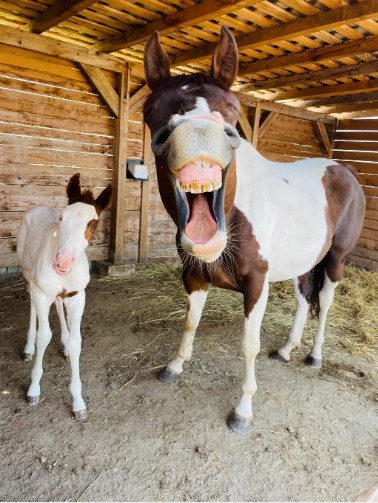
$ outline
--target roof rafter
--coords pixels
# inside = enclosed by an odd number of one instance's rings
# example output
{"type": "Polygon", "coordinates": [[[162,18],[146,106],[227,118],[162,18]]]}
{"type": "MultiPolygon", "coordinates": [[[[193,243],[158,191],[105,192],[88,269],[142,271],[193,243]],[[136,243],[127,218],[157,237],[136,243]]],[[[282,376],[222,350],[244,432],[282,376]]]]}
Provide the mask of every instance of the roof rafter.
{"type": "Polygon", "coordinates": [[[160,35],[168,35],[180,29],[202,23],[217,16],[224,15],[257,3],[262,0],[225,0],[220,3],[219,0],[204,0],[203,2],[194,5],[186,9],[179,11],[147,24],[143,26],[138,26],[120,35],[98,43],[93,46],[93,49],[108,53],[129,47],[146,41],[150,34],[155,31],[159,31],[160,35]]]}
{"type": "Polygon", "coordinates": [[[57,0],[54,4],[35,18],[31,20],[28,24],[23,27],[24,30],[35,33],[40,34],[46,31],[79,12],[88,8],[99,0],[64,0],[66,1],[57,0]]]}
{"type": "MultiPolygon", "coordinates": [[[[260,46],[294,38],[299,36],[306,35],[340,26],[355,21],[362,21],[378,15],[378,0],[369,0],[369,2],[360,2],[335,9],[319,13],[318,14],[291,21],[274,27],[258,30],[252,33],[242,35],[236,38],[237,43],[239,50],[255,48],[260,46]]],[[[176,66],[207,58],[213,53],[216,44],[207,44],[189,51],[177,54],[171,58],[171,63],[176,66]]]]}

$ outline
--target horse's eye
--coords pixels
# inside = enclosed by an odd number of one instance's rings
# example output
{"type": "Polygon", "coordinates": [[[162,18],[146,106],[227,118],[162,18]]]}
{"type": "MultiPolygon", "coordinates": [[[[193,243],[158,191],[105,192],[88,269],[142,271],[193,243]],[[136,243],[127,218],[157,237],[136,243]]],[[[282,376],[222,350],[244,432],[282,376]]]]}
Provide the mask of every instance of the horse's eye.
{"type": "Polygon", "coordinates": [[[96,230],[96,226],[92,226],[91,228],[91,232],[94,233],[96,230]]]}
{"type": "Polygon", "coordinates": [[[59,222],[62,222],[63,218],[61,214],[59,217],[59,222]]]}

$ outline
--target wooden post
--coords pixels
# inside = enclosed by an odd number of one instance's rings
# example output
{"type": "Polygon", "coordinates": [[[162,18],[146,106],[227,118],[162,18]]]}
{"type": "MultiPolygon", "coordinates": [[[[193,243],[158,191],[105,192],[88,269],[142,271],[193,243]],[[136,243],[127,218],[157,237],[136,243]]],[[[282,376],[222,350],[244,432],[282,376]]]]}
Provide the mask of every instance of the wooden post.
{"type": "MultiPolygon", "coordinates": [[[[138,261],[143,262],[147,260],[147,250],[148,228],[148,211],[150,187],[149,179],[148,181],[142,181],[141,190],[141,201],[140,224],[139,247],[139,252],[138,261]]],[[[146,123],[144,126],[144,135],[143,162],[148,168],[149,175],[150,177],[151,157],[151,138],[150,131],[146,123]]]]}
{"type": "Polygon", "coordinates": [[[130,82],[130,67],[127,63],[120,76],[118,84],[119,108],[119,114],[116,120],[114,164],[114,186],[112,212],[111,241],[110,259],[115,264],[121,264],[124,259],[124,243],[125,197],[126,175],[127,151],[128,125],[129,92],[130,82]]]}
{"type": "Polygon", "coordinates": [[[261,114],[261,107],[260,103],[257,103],[256,108],[254,123],[252,140],[252,144],[256,149],[257,147],[259,131],[259,127],[261,114]]]}

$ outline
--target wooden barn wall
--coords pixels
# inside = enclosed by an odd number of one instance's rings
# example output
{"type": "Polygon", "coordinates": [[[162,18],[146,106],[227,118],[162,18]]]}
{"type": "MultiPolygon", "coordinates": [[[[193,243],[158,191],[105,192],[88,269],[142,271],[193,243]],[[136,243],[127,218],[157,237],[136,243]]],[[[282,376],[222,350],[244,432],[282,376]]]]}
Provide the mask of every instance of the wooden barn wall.
{"type": "MultiPolygon", "coordinates": [[[[68,179],[75,173],[80,172],[82,185],[93,190],[96,196],[113,178],[114,119],[93,90],[81,71],[72,62],[35,54],[29,51],[0,45],[0,258],[0,268],[18,265],[16,253],[16,235],[20,220],[25,211],[38,204],[64,207],[67,200],[65,190],[68,179]]],[[[103,259],[109,255],[109,230],[110,212],[106,211],[101,220],[96,235],[91,243],[89,255],[93,259],[103,259]]],[[[106,77],[115,86],[115,75],[107,71],[106,77]]]]}
{"type": "MultiPolygon", "coordinates": [[[[28,50],[11,48],[0,44],[0,268],[17,266],[16,235],[20,220],[25,211],[38,204],[64,207],[66,203],[65,189],[68,179],[75,173],[80,172],[82,185],[93,190],[96,196],[114,177],[114,149],[115,119],[77,65],[66,60],[41,55],[28,50]]],[[[149,195],[147,247],[148,258],[174,257],[174,229],[160,201],[155,174],[149,158],[151,182],[147,184],[149,195]]],[[[124,256],[126,261],[139,259],[139,250],[142,192],[142,182],[127,180],[125,190],[124,256]]],[[[110,234],[110,213],[108,209],[101,217],[97,232],[89,247],[88,254],[92,260],[106,260],[109,256],[110,234]]],[[[128,130],[128,158],[144,159],[144,129],[141,113],[129,117],[128,130]]],[[[116,89],[116,74],[104,70],[106,77],[112,86],[116,89]]],[[[135,92],[138,87],[137,79],[132,77],[131,89],[135,92]]]]}
{"type": "Polygon", "coordinates": [[[370,269],[378,270],[378,118],[368,118],[364,119],[353,119],[340,121],[337,128],[334,145],[333,158],[342,162],[351,164],[359,173],[360,182],[365,193],[367,206],[364,224],[360,239],[352,255],[352,260],[356,265],[370,269]]]}
{"type": "Polygon", "coordinates": [[[262,124],[259,131],[257,147],[258,151],[267,158],[274,161],[289,162],[302,158],[323,156],[313,128],[313,124],[311,121],[277,114],[273,120],[262,124]]]}

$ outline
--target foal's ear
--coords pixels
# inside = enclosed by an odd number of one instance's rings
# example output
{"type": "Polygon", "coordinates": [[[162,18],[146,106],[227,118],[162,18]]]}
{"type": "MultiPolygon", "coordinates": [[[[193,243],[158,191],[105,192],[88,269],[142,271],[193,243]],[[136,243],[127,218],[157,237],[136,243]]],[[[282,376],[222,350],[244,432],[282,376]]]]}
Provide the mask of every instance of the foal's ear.
{"type": "Polygon", "coordinates": [[[68,204],[70,204],[75,200],[80,199],[81,195],[80,180],[80,173],[77,173],[71,177],[68,183],[66,191],[67,192],[68,200],[68,204]]]}
{"type": "Polygon", "coordinates": [[[144,56],[144,64],[146,80],[148,85],[152,91],[156,91],[163,82],[170,78],[171,75],[169,58],[162,46],[160,42],[159,34],[156,30],[148,39],[145,47],[144,56]]]}
{"type": "Polygon", "coordinates": [[[95,200],[95,207],[98,215],[110,205],[112,196],[112,189],[113,191],[111,184],[108,184],[108,185],[95,200]]]}
{"type": "Polygon", "coordinates": [[[213,56],[210,75],[214,78],[219,86],[225,90],[229,90],[233,83],[236,77],[238,69],[238,48],[234,37],[230,31],[226,26],[222,26],[220,39],[215,49],[213,56]]]}

